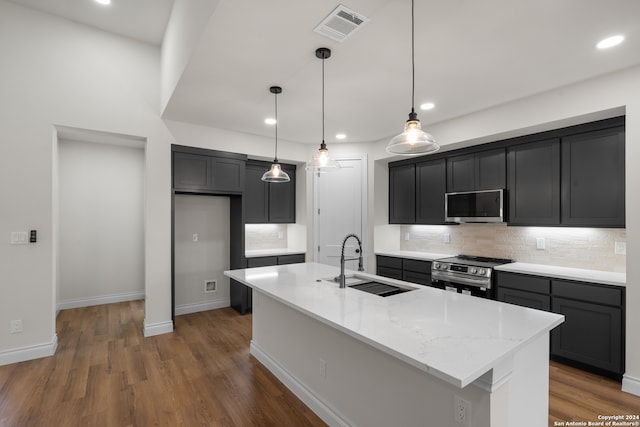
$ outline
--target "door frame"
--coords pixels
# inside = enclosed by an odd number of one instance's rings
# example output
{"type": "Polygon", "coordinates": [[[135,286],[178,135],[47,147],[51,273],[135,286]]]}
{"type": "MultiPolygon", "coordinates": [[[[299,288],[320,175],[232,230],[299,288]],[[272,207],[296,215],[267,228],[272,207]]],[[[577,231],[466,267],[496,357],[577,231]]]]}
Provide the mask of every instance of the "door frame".
{"type": "MultiPolygon", "coordinates": [[[[367,269],[369,254],[366,252],[369,248],[368,241],[369,243],[368,233],[369,235],[368,220],[368,156],[365,152],[359,155],[350,155],[334,158],[337,162],[355,160],[361,162],[361,192],[362,196],[361,203],[361,226],[362,230],[358,237],[361,239],[364,254],[363,259],[365,272],[367,269]]],[[[318,258],[319,236],[320,234],[318,216],[319,203],[318,196],[318,178],[319,173],[314,171],[313,174],[313,207],[312,211],[313,215],[313,229],[312,260],[318,263],[318,258]]]]}

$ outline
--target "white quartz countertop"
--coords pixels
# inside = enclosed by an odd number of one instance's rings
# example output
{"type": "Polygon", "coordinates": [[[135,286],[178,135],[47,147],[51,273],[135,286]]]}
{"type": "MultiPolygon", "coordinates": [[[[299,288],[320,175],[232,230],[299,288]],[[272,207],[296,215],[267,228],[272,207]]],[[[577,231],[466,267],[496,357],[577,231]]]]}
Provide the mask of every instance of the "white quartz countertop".
{"type": "Polygon", "coordinates": [[[249,250],[245,251],[245,257],[247,258],[264,257],[269,256],[288,255],[301,254],[305,254],[306,250],[299,250],[287,248],[281,248],[279,249],[275,249],[253,250],[249,250]]]}
{"type": "Polygon", "coordinates": [[[387,256],[404,258],[411,259],[429,261],[456,256],[451,254],[443,254],[413,251],[396,250],[394,251],[375,251],[375,255],[380,255],[387,256]]]}
{"type": "Polygon", "coordinates": [[[519,273],[571,280],[575,280],[587,282],[613,285],[622,286],[626,286],[626,273],[609,272],[597,270],[563,267],[516,262],[515,263],[505,264],[494,268],[495,270],[508,272],[519,273]]]}
{"type": "Polygon", "coordinates": [[[513,305],[361,273],[365,277],[376,279],[381,282],[401,285],[416,290],[384,298],[350,288],[340,289],[336,283],[321,280],[339,275],[339,268],[316,263],[302,263],[277,266],[225,271],[225,275],[249,286],[258,291],[411,365],[459,387],[464,387],[509,358],[528,343],[546,333],[563,322],[563,316],[513,305]]]}

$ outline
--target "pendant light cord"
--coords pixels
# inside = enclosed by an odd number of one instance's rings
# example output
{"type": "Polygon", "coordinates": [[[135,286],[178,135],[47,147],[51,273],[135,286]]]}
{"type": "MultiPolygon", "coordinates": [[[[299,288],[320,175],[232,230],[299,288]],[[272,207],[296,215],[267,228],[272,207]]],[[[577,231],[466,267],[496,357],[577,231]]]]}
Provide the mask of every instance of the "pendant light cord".
{"type": "Polygon", "coordinates": [[[322,61],[322,146],[326,145],[325,144],[325,69],[324,65],[325,63],[325,59],[323,56],[322,61]]]}
{"type": "Polygon", "coordinates": [[[274,94],[275,104],[275,122],[276,120],[275,127],[275,154],[274,163],[278,163],[277,153],[278,141],[278,116],[277,97],[277,93],[274,94]]]}
{"type": "Polygon", "coordinates": [[[414,18],[414,0],[412,0],[411,5],[411,33],[412,35],[411,40],[412,40],[411,44],[412,66],[412,113],[416,112],[414,111],[415,102],[415,49],[414,18]]]}

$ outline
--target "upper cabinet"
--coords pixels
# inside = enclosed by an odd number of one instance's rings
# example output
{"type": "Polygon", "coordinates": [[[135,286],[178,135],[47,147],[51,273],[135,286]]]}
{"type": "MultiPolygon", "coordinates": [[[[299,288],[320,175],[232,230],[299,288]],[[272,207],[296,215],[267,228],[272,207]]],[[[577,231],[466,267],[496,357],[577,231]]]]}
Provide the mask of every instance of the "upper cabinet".
{"type": "Polygon", "coordinates": [[[243,194],[245,181],[245,171],[246,155],[173,145],[172,148],[173,188],[178,191],[224,194],[243,194]]]}
{"type": "Polygon", "coordinates": [[[624,127],[616,127],[610,129],[606,129],[569,136],[562,139],[562,203],[561,208],[563,225],[576,226],[625,227],[625,142],[624,127]]]}
{"type": "Polygon", "coordinates": [[[448,192],[464,192],[468,191],[502,189],[506,187],[506,156],[504,148],[491,150],[450,157],[446,159],[447,179],[446,187],[448,192]]]}
{"type": "Polygon", "coordinates": [[[416,217],[416,168],[415,164],[410,164],[391,167],[389,169],[389,223],[394,224],[410,224],[415,223],[416,217]]]}
{"type": "Polygon", "coordinates": [[[507,152],[508,168],[508,193],[509,209],[508,216],[510,225],[560,225],[560,144],[558,138],[508,147],[507,152]]]}
{"type": "Polygon", "coordinates": [[[446,166],[445,159],[438,159],[434,160],[416,163],[416,224],[429,224],[436,225],[445,223],[444,196],[446,189],[446,166]]]}
{"type": "Polygon", "coordinates": [[[290,176],[291,181],[284,183],[267,183],[261,180],[262,175],[270,168],[271,163],[255,161],[248,161],[246,168],[245,213],[245,223],[295,223],[295,186],[296,165],[281,164],[282,169],[290,176]]]}
{"type": "Polygon", "coordinates": [[[496,142],[480,146],[433,154],[389,164],[389,224],[444,224],[444,192],[463,192],[506,188],[506,217],[509,225],[536,226],[625,227],[625,132],[624,116],[496,142]]]}

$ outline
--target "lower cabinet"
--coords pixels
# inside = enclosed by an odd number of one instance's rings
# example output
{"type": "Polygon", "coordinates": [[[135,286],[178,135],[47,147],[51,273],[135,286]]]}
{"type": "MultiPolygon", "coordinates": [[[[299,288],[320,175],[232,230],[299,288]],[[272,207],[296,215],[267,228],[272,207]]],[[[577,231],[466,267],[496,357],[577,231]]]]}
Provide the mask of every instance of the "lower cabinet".
{"type": "Polygon", "coordinates": [[[625,289],[621,287],[574,281],[560,280],[544,277],[502,272],[496,272],[497,300],[565,315],[565,322],[551,332],[551,357],[587,369],[612,376],[619,379],[623,376],[625,366],[624,361],[625,289]]]}
{"type": "Polygon", "coordinates": [[[431,261],[418,260],[394,257],[377,255],[377,269],[376,274],[380,276],[396,279],[418,284],[429,286],[431,285],[431,261]]]}
{"type": "MultiPolygon", "coordinates": [[[[252,308],[252,292],[250,287],[231,279],[230,284],[231,289],[230,291],[231,307],[242,314],[249,312],[252,308]]],[[[295,254],[271,256],[246,258],[246,262],[247,268],[261,267],[299,263],[305,263],[305,253],[300,254],[295,254]]]]}

